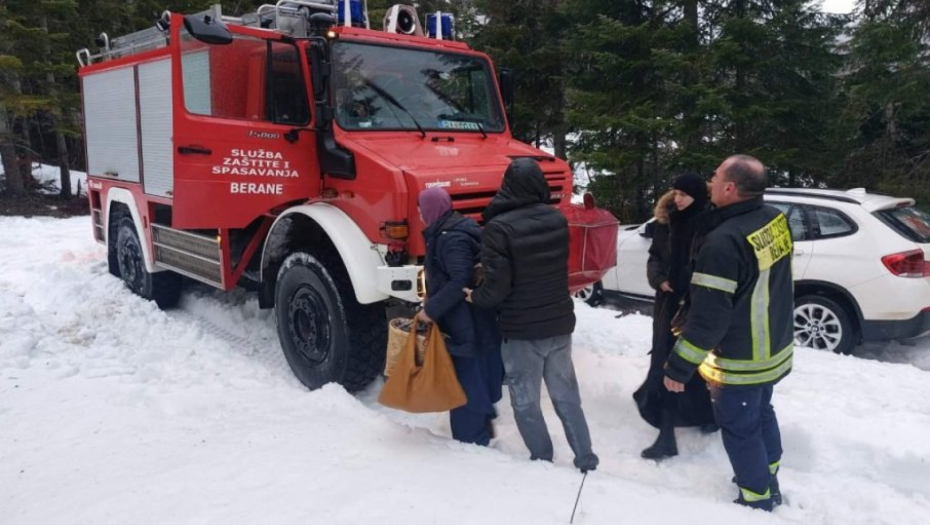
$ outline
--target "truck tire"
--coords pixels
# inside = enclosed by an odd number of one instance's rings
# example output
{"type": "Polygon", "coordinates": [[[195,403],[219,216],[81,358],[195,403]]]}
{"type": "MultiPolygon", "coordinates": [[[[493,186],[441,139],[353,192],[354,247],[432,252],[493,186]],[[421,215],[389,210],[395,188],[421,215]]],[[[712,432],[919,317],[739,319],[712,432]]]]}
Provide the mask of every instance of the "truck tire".
{"type": "Polygon", "coordinates": [[[335,257],[323,258],[328,264],[307,253],[297,252],[287,257],[279,270],[275,290],[275,315],[279,339],[287,361],[296,377],[311,391],[331,382],[339,383],[350,392],[362,389],[376,377],[384,365],[387,337],[387,328],[384,304],[364,305],[357,303],[351,282],[342,264],[335,257]]]}
{"type": "Polygon", "coordinates": [[[847,355],[852,353],[858,338],[855,325],[850,314],[844,307],[828,297],[817,295],[807,295],[796,299],[794,311],[794,336],[796,345],[847,355]]]}
{"type": "Polygon", "coordinates": [[[151,273],[146,270],[140,241],[131,218],[122,218],[118,224],[116,254],[120,276],[130,290],[134,293],[146,299],[155,301],[160,308],[167,309],[175,306],[179,302],[182,282],[180,275],[170,271],[151,273]]]}

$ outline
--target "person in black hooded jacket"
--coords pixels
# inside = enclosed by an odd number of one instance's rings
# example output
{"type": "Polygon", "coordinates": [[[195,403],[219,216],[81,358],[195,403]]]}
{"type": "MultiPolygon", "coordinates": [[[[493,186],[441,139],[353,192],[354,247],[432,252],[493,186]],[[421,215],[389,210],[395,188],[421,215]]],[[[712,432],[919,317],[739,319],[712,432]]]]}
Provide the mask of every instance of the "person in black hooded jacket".
{"type": "Polygon", "coordinates": [[[647,270],[650,285],[656,289],[650,369],[643,384],[633,395],[643,419],[660,430],[654,445],[642,450],[643,458],[659,460],[679,454],[673,429],[677,426],[699,426],[708,431],[716,429],[712,408],[706,383],[695,374],[682,394],[669,393],[664,386],[664,365],[676,341],[672,331],[672,323],[689,291],[692,272],[691,256],[694,237],[703,215],[709,207],[707,183],[697,174],[686,174],[674,179],[671,190],[656,204],[656,218],[658,223],[653,238],[647,270]]]}
{"type": "Polygon", "coordinates": [[[566,217],[550,205],[550,190],[541,169],[533,159],[521,158],[513,161],[505,172],[501,188],[483,214],[485,225],[482,240],[483,283],[475,290],[465,289],[469,301],[478,306],[497,309],[503,338],[502,354],[517,426],[533,459],[553,461],[553,446],[540,406],[541,382],[545,380],[549,394],[575,456],[574,465],[584,472],[596,469],[599,460],[592,450],[589,430],[581,405],[579,390],[571,355],[571,335],[575,327],[574,304],[569,294],[568,279],[569,234],[566,217]]]}
{"type": "Polygon", "coordinates": [[[481,230],[477,222],[453,211],[449,194],[443,188],[431,188],[422,192],[418,199],[420,214],[427,227],[423,232],[426,248],[425,267],[427,302],[417,317],[424,322],[436,322],[443,334],[447,335],[447,345],[458,380],[466,394],[468,404],[450,411],[450,421],[453,438],[459,441],[487,446],[493,436],[492,420],[497,416],[494,406],[502,397],[503,367],[500,350],[501,341],[493,310],[479,308],[466,303],[462,288],[474,284],[475,265],[479,262],[481,230]]]}

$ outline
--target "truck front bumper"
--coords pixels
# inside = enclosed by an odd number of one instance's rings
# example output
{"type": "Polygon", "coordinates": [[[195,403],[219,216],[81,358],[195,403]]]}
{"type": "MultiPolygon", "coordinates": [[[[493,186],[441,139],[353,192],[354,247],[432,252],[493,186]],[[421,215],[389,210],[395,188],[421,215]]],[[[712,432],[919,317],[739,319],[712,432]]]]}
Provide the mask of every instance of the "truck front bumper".
{"type": "Polygon", "coordinates": [[[381,266],[377,267],[377,283],[378,291],[386,295],[412,303],[419,303],[425,295],[425,282],[423,274],[423,267],[418,265],[406,265],[401,267],[381,266]]]}

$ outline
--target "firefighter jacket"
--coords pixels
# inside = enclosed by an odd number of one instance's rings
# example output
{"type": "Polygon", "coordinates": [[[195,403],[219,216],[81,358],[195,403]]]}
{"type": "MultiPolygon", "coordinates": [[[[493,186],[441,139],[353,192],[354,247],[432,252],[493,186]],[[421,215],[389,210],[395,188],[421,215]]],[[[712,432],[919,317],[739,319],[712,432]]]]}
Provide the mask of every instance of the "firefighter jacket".
{"type": "Polygon", "coordinates": [[[687,382],[697,368],[706,381],[728,387],[760,386],[775,383],[791,371],[793,350],[793,319],[792,240],[786,217],[779,211],[764,204],[759,197],[709,212],[705,218],[706,238],[695,240],[696,258],[691,284],[690,305],[681,332],[665,367],[665,375],[682,383],[687,382]]]}

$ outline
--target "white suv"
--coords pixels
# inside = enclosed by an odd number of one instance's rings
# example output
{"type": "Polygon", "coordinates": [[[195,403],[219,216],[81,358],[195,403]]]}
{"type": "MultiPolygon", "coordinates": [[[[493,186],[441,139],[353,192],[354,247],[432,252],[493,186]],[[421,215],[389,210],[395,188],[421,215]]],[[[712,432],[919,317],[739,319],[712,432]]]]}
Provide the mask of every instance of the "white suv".
{"type": "MultiPolygon", "coordinates": [[[[795,243],[793,272],[795,279],[795,337],[797,345],[849,354],[858,342],[916,338],[930,332],[930,215],[914,206],[915,200],[868,193],[864,190],[769,189],[765,196],[766,203],[783,211],[788,217],[795,243]]],[[[646,281],[646,265],[651,238],[651,222],[641,225],[621,226],[618,238],[618,265],[593,287],[579,294],[592,305],[614,294],[650,302],[655,294],[646,281]]]]}

